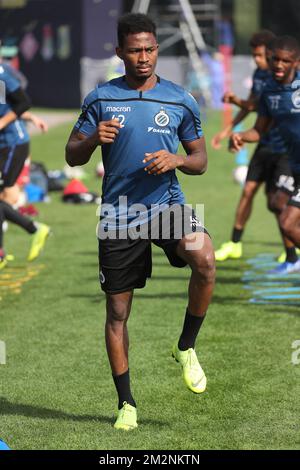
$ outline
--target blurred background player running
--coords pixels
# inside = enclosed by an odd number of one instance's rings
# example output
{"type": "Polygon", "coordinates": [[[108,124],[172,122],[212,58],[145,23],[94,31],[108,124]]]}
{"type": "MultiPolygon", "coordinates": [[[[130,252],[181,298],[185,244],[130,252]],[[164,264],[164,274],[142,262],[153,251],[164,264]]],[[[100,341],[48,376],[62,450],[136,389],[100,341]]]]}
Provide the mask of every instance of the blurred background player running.
{"type": "MultiPolygon", "coordinates": [[[[278,224],[280,214],[286,205],[293,190],[292,185],[292,174],[289,164],[286,146],[277,129],[273,127],[260,141],[250,161],[246,181],[237,209],[230,242],[225,242],[215,254],[217,261],[224,261],[228,259],[238,259],[242,257],[242,237],[245,226],[250,217],[254,198],[261,184],[265,182],[265,188],[268,209],[275,214],[278,224]]],[[[249,44],[251,48],[253,58],[257,67],[253,75],[253,84],[248,100],[239,99],[232,91],[227,92],[223,97],[224,102],[234,104],[241,109],[231,124],[213,137],[212,142],[212,147],[219,150],[221,140],[229,136],[233,128],[243,120],[249,113],[257,108],[257,102],[267,79],[271,76],[269,68],[268,59],[275,36],[271,31],[263,30],[254,34],[251,38],[249,44]]],[[[285,261],[276,268],[275,272],[286,273],[298,259],[294,244],[286,237],[282,235],[285,250],[279,261],[285,261]]]]}
{"type": "Polygon", "coordinates": [[[30,102],[26,94],[22,89],[20,82],[12,71],[10,66],[4,63],[0,63],[0,78],[5,90],[5,104],[0,104],[0,270],[7,264],[7,258],[3,246],[3,221],[9,221],[19,226],[29,233],[33,235],[32,241],[28,256],[28,261],[33,261],[40,253],[50,232],[50,228],[45,224],[33,222],[31,219],[23,216],[11,206],[12,198],[12,189],[15,185],[16,181],[22,170],[25,161],[29,154],[29,136],[23,121],[22,117],[27,120],[32,120],[32,114],[27,112],[30,107],[30,102]]]}
{"type": "MultiPolygon", "coordinates": [[[[299,111],[300,79],[299,67],[300,49],[299,43],[295,38],[288,36],[283,36],[275,39],[272,48],[271,68],[272,74],[263,88],[259,101],[259,112],[254,127],[246,131],[232,134],[230,141],[230,149],[238,152],[245,142],[258,142],[267,132],[271,125],[277,126],[289,149],[289,159],[294,181],[294,189],[286,206],[281,213],[279,220],[281,229],[285,237],[288,237],[299,249],[300,245],[300,115],[299,111]]],[[[300,259],[289,268],[288,273],[300,272],[300,259]]]]}

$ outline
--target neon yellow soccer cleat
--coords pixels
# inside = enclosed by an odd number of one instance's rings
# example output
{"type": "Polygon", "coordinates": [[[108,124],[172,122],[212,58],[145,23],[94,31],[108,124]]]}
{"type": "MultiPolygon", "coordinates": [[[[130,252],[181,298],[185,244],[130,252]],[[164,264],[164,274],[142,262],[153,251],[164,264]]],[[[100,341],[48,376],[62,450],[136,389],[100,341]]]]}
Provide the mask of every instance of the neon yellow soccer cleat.
{"type": "Polygon", "coordinates": [[[7,257],[3,256],[5,257],[1,257],[0,260],[0,270],[4,269],[4,268],[7,264],[7,257]]]}
{"type": "Polygon", "coordinates": [[[114,425],[115,430],[116,429],[121,429],[127,431],[133,430],[133,429],[137,428],[138,424],[137,423],[137,412],[136,408],[126,402],[123,402],[123,406],[118,412],[117,420],[116,421],[114,425]]]}
{"type": "Polygon", "coordinates": [[[176,342],[173,347],[172,354],[175,360],[181,364],[183,371],[183,377],[186,384],[189,389],[195,393],[201,393],[205,391],[206,387],[207,380],[204,372],[199,363],[195,350],[191,348],[185,351],[180,351],[176,342]]]}
{"type": "Polygon", "coordinates": [[[224,261],[228,259],[238,259],[242,257],[242,242],[235,243],[231,241],[229,242],[223,243],[220,248],[220,249],[215,252],[215,257],[216,261],[224,261]]]}
{"type": "Polygon", "coordinates": [[[34,233],[33,238],[28,256],[28,261],[32,261],[37,258],[44,247],[48,236],[49,236],[50,232],[50,228],[48,225],[40,223],[36,232],[34,233]]]}
{"type": "Polygon", "coordinates": [[[10,254],[4,255],[4,251],[3,253],[3,257],[1,254],[0,257],[0,270],[4,268],[10,261],[14,261],[15,258],[14,255],[10,254]]]}

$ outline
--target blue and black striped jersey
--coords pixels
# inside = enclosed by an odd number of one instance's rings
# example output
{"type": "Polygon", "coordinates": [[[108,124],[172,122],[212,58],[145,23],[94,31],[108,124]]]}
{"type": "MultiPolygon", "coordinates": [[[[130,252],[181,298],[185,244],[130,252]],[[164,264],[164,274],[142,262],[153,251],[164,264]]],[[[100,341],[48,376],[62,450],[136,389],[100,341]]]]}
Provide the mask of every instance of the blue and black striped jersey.
{"type": "Polygon", "coordinates": [[[283,85],[271,78],[267,81],[260,99],[259,115],[263,116],[273,117],[275,124],[278,128],[287,145],[291,168],[294,173],[300,174],[300,72],[297,73],[292,83],[283,85]]]}
{"type": "Polygon", "coordinates": [[[148,165],[142,162],[146,153],[150,153],[164,149],[176,155],[180,141],[193,141],[203,136],[200,118],[199,107],[195,99],[181,87],[167,80],[159,79],[154,88],[143,92],[129,88],[123,76],[98,86],[87,96],[82,107],[82,112],[75,126],[76,130],[88,136],[94,133],[100,121],[106,121],[117,117],[122,125],[114,143],[102,145],[102,154],[105,173],[102,190],[102,201],[117,207],[119,196],[127,196],[128,205],[139,203],[144,205],[148,208],[154,204],[162,204],[184,203],[184,197],[174,170],[160,175],[148,175],[143,168],[148,165]]]}
{"type": "MultiPolygon", "coordinates": [[[[286,145],[277,127],[272,127],[267,134],[266,134],[261,138],[260,143],[270,148],[275,153],[286,153],[287,151],[286,145]]],[[[258,100],[261,95],[268,80],[272,75],[269,70],[262,70],[257,68],[253,75],[253,81],[252,92],[258,100]]]]}
{"type": "MultiPolygon", "coordinates": [[[[25,125],[23,120],[18,119],[13,122],[0,131],[0,148],[11,147],[29,142],[29,136],[25,125]]],[[[17,79],[10,66],[6,64],[0,64],[0,75],[1,89],[4,90],[4,98],[5,104],[1,104],[0,100],[0,117],[4,116],[7,113],[12,110],[10,103],[10,99],[9,95],[17,90],[21,87],[21,82],[17,79]]]]}

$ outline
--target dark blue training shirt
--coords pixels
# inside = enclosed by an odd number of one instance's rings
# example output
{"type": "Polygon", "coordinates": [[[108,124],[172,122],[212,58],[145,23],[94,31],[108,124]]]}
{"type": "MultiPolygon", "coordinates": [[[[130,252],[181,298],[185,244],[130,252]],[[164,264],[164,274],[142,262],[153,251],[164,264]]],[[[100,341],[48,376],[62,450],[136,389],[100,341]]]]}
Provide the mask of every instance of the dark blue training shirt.
{"type": "MultiPolygon", "coordinates": [[[[268,147],[275,153],[286,153],[287,151],[286,145],[279,131],[276,127],[273,127],[261,138],[260,143],[268,147]]],[[[259,99],[262,93],[267,81],[272,75],[269,70],[264,70],[257,68],[253,75],[253,85],[251,91],[256,98],[259,99]]]]}
{"type": "Polygon", "coordinates": [[[149,175],[143,168],[149,164],[142,163],[146,154],[164,149],[176,155],[180,141],[193,141],[203,136],[198,105],[195,99],[181,87],[167,80],[159,79],[153,89],[142,92],[129,88],[123,76],[98,86],[87,96],[82,107],[82,112],[75,126],[76,130],[88,136],[94,133],[100,121],[105,121],[118,118],[123,127],[119,131],[114,143],[102,145],[102,154],[105,173],[102,189],[102,205],[107,202],[117,208],[119,196],[126,196],[128,200],[128,206],[135,204],[144,204],[149,210],[151,205],[184,204],[184,196],[182,192],[174,170],[160,175],[149,175]]]}
{"type": "MultiPolygon", "coordinates": [[[[29,136],[25,125],[23,120],[18,119],[13,122],[0,131],[0,148],[8,147],[12,147],[23,144],[29,142],[29,136]]],[[[21,87],[21,83],[12,72],[10,66],[6,64],[0,64],[0,80],[4,83],[0,85],[5,88],[5,94],[6,104],[0,104],[0,117],[2,117],[12,110],[10,103],[9,95],[21,87]]]]}
{"type": "Polygon", "coordinates": [[[281,84],[272,78],[267,81],[260,99],[259,115],[273,118],[276,126],[277,126],[288,147],[288,152],[290,160],[290,165],[294,174],[300,174],[300,72],[297,73],[292,83],[285,85],[281,84]]]}

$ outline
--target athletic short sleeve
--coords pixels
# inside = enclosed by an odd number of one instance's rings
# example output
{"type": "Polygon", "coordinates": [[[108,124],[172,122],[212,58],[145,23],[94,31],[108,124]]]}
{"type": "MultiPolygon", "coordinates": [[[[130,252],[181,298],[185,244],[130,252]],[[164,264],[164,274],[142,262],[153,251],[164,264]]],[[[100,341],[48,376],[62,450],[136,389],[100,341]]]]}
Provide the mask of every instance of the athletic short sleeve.
{"type": "Polygon", "coordinates": [[[88,136],[92,135],[95,131],[98,125],[101,120],[101,116],[99,104],[99,101],[94,90],[86,97],[83,104],[81,109],[81,113],[76,124],[75,123],[74,129],[88,136]]]}
{"type": "Polygon", "coordinates": [[[6,95],[10,95],[9,94],[14,92],[20,88],[21,88],[21,85],[19,81],[10,73],[9,72],[5,66],[1,65],[0,66],[0,80],[4,82],[6,91],[6,95]]]}
{"type": "Polygon", "coordinates": [[[192,141],[197,139],[203,136],[203,133],[201,125],[200,113],[198,104],[192,95],[185,91],[185,99],[183,103],[183,112],[182,121],[179,127],[178,132],[178,136],[181,141],[192,141]]]}

